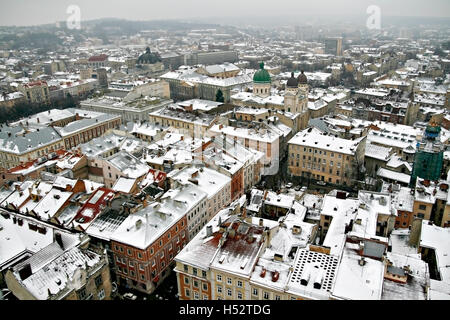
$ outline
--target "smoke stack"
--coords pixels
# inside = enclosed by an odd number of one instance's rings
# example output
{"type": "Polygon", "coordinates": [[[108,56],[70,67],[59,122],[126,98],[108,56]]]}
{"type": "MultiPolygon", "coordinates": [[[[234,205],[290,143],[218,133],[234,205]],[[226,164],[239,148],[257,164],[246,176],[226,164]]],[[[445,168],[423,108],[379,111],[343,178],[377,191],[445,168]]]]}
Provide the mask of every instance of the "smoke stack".
{"type": "Polygon", "coordinates": [[[62,235],[59,233],[55,233],[55,240],[61,248],[62,249],[64,249],[64,245],[62,239],[62,235]]]}

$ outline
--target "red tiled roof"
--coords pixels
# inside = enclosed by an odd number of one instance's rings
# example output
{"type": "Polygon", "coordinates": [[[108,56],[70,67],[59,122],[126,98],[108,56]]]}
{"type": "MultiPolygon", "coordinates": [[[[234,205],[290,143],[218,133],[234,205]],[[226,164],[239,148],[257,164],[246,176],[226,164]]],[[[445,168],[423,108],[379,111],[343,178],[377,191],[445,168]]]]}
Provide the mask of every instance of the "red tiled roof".
{"type": "Polygon", "coordinates": [[[43,85],[47,85],[47,82],[45,81],[34,81],[36,82],[31,82],[27,84],[24,84],[25,87],[31,87],[43,85]]]}
{"type": "Polygon", "coordinates": [[[105,61],[108,57],[107,55],[103,54],[102,55],[96,56],[94,56],[90,57],[88,61],[91,62],[96,62],[105,61]]]}
{"type": "Polygon", "coordinates": [[[155,183],[159,183],[166,180],[167,173],[158,170],[150,169],[149,172],[153,175],[155,183]]]}
{"type": "Polygon", "coordinates": [[[77,222],[85,224],[90,222],[96,218],[96,217],[102,210],[106,205],[107,200],[111,199],[115,195],[115,191],[105,188],[101,187],[96,190],[86,202],[79,210],[76,215],[74,219],[77,222]],[[93,199],[100,192],[104,192],[100,196],[95,203],[91,203],[91,199],[93,199]],[[86,210],[92,211],[92,214],[86,215],[86,210]],[[81,218],[83,218],[83,222],[80,221],[81,218]]]}
{"type": "MultiPolygon", "coordinates": [[[[30,168],[31,167],[39,160],[37,159],[30,161],[25,163],[9,169],[7,172],[10,173],[15,173],[15,172],[30,168]]],[[[65,156],[73,153],[69,152],[67,152],[67,151],[63,149],[59,149],[59,150],[54,151],[57,155],[58,157],[56,158],[62,158],[62,156],[65,156]]]]}

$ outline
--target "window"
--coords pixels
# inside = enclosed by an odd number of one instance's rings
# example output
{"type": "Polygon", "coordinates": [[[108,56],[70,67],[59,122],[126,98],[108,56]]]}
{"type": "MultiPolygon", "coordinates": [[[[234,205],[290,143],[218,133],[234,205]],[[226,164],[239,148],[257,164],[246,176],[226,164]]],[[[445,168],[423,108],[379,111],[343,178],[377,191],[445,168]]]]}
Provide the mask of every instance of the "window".
{"type": "Polygon", "coordinates": [[[196,277],[197,275],[197,268],[193,268],[193,273],[196,277]]]}
{"type": "Polygon", "coordinates": [[[97,287],[101,285],[103,283],[101,274],[95,278],[95,284],[97,287]]]}
{"type": "Polygon", "coordinates": [[[419,205],[419,210],[425,211],[426,209],[426,205],[419,205]]]}
{"type": "Polygon", "coordinates": [[[185,295],[186,297],[190,297],[190,290],[189,289],[185,289],[185,295]]]}
{"type": "Polygon", "coordinates": [[[241,292],[237,292],[237,298],[238,300],[242,300],[243,298],[242,293],[241,292]]]}
{"type": "Polygon", "coordinates": [[[102,290],[100,290],[98,294],[98,298],[99,300],[103,300],[105,297],[105,292],[103,288],[102,290]]]}
{"type": "Polygon", "coordinates": [[[232,279],[231,278],[227,278],[227,283],[228,285],[232,285],[232,279]]]}
{"type": "Polygon", "coordinates": [[[279,295],[275,295],[275,300],[281,300],[281,297],[279,295]]]}
{"type": "Polygon", "coordinates": [[[232,295],[232,290],[228,288],[227,291],[227,295],[231,297],[232,295]]]}
{"type": "Polygon", "coordinates": [[[206,271],[202,271],[202,277],[205,278],[207,277],[207,275],[206,271]]]}
{"type": "Polygon", "coordinates": [[[222,281],[222,277],[219,273],[217,276],[217,281],[220,282],[222,281]]]}
{"type": "Polygon", "coordinates": [[[242,288],[243,286],[243,284],[241,280],[237,280],[237,286],[238,288],[242,288]]]}
{"type": "Polygon", "coordinates": [[[195,300],[199,300],[199,293],[196,291],[194,291],[194,298],[195,300]]]}
{"type": "Polygon", "coordinates": [[[270,294],[268,292],[264,292],[263,295],[263,299],[268,300],[270,298],[270,294]]]}
{"type": "Polygon", "coordinates": [[[184,265],[184,271],[187,272],[188,272],[189,268],[188,265],[184,265]]]}
{"type": "Polygon", "coordinates": [[[81,300],[85,299],[87,295],[86,294],[86,290],[87,289],[83,288],[79,290],[78,293],[78,298],[81,300]]]}
{"type": "Polygon", "coordinates": [[[258,296],[258,289],[257,288],[253,288],[252,294],[255,296],[258,296]]]}
{"type": "Polygon", "coordinates": [[[218,293],[222,293],[222,286],[218,285],[217,287],[217,291],[218,293]]]}
{"type": "Polygon", "coordinates": [[[189,278],[188,277],[184,277],[184,282],[187,286],[189,283],[189,278]]]}
{"type": "Polygon", "coordinates": [[[193,282],[193,286],[196,288],[200,287],[199,286],[199,284],[197,280],[194,280],[193,282]]]}
{"type": "Polygon", "coordinates": [[[142,259],[142,255],[139,251],[137,255],[139,259],[142,259]]]}
{"type": "Polygon", "coordinates": [[[206,283],[202,283],[202,289],[205,291],[209,290],[208,289],[208,284],[206,283]]]}

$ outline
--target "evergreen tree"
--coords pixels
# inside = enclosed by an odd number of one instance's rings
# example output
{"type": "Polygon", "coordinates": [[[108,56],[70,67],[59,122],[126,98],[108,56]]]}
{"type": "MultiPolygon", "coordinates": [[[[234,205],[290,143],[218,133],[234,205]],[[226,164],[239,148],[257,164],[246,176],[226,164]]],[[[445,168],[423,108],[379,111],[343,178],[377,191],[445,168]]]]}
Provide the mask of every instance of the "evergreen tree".
{"type": "Polygon", "coordinates": [[[216,94],[216,101],[219,102],[224,102],[224,98],[223,93],[221,90],[222,89],[219,89],[216,94]]]}

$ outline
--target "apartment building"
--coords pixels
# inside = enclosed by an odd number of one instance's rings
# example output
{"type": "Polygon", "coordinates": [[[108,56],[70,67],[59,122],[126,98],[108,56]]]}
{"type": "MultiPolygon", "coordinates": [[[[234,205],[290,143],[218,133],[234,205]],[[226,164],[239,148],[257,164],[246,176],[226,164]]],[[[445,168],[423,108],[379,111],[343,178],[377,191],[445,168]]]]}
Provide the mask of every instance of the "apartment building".
{"type": "Polygon", "coordinates": [[[9,169],[36,159],[43,157],[64,147],[63,140],[55,128],[51,127],[42,127],[28,132],[19,126],[15,127],[9,127],[4,124],[1,128],[0,137],[0,166],[5,169],[9,169]]]}
{"type": "Polygon", "coordinates": [[[166,203],[153,203],[146,206],[126,218],[111,236],[111,246],[113,253],[117,276],[119,284],[123,284],[146,293],[151,293],[169,275],[170,269],[174,256],[187,244],[189,235],[186,209],[184,205],[179,206],[173,200],[166,203]]]}
{"type": "Polygon", "coordinates": [[[236,140],[238,142],[243,146],[263,153],[264,155],[263,161],[264,165],[264,174],[276,174],[278,171],[280,158],[282,157],[280,142],[280,134],[270,129],[259,129],[243,127],[235,127],[218,124],[220,125],[215,125],[210,128],[208,135],[212,137],[218,136],[222,136],[226,139],[236,140]]]}
{"type": "Polygon", "coordinates": [[[222,209],[230,204],[232,195],[231,190],[231,178],[219,172],[207,167],[191,165],[182,169],[178,169],[171,172],[167,177],[170,179],[171,189],[181,185],[191,184],[195,185],[208,195],[207,200],[207,219],[208,221],[222,209]]]}
{"type": "Polygon", "coordinates": [[[309,128],[296,134],[288,143],[288,170],[291,175],[299,177],[309,178],[334,184],[353,185],[357,179],[359,179],[360,170],[364,162],[366,138],[364,137],[352,140],[343,139],[323,133],[317,129],[313,128],[309,128]]]}
{"type": "Polygon", "coordinates": [[[37,81],[36,82],[32,82],[24,84],[20,84],[18,87],[18,91],[20,91],[26,98],[29,103],[35,103],[50,104],[50,95],[48,86],[46,81],[37,81]]]}
{"type": "Polygon", "coordinates": [[[215,124],[218,120],[218,118],[207,114],[201,114],[197,115],[193,112],[182,110],[177,105],[173,105],[159,109],[149,114],[149,122],[153,124],[170,127],[182,134],[195,138],[203,138],[209,128],[215,124]]]}

